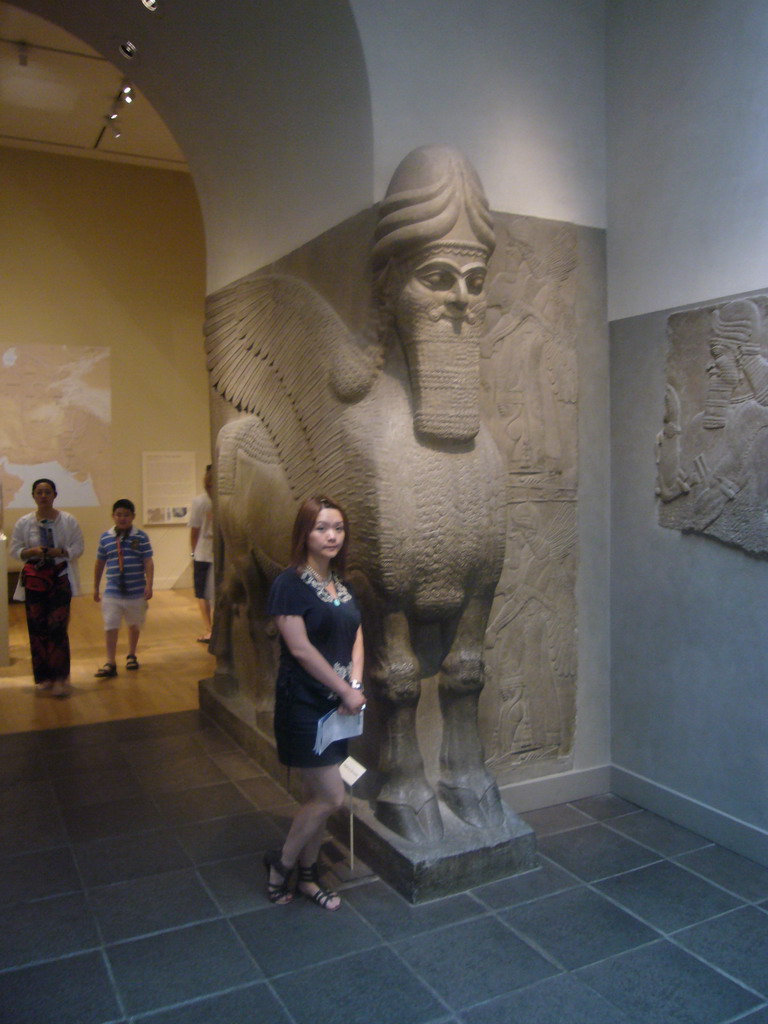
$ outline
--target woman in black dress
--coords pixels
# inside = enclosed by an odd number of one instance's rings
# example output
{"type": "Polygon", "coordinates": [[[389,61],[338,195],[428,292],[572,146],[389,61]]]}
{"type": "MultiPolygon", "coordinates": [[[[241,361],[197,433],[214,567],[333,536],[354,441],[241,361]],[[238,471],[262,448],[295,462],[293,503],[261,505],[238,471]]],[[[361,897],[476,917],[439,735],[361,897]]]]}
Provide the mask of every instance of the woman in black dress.
{"type": "Polygon", "coordinates": [[[319,756],[314,751],[318,718],[337,707],[340,714],[358,714],[366,704],[361,684],[364,656],[360,611],[342,578],[349,541],[347,517],[338,504],[325,496],[307,499],[299,510],[293,527],[291,565],[272,583],[267,610],[273,616],[280,635],[281,656],[276,687],[274,727],[280,763],[301,769],[304,800],[295,816],[282,849],[265,855],[270,902],[287,904],[293,898],[287,884],[294,865],[298,865],[298,892],[327,910],[337,910],[341,902],[339,895],[321,888],[316,862],[328,817],[343,805],[344,787],[338,765],[347,757],[347,741],[332,742],[319,756]]]}

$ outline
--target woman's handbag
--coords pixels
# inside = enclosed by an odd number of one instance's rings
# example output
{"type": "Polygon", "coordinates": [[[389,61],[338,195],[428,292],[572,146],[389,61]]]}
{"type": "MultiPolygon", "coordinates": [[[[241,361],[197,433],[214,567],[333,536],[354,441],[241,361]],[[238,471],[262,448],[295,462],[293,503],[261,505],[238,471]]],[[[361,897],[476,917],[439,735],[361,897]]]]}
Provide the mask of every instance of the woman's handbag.
{"type": "Polygon", "coordinates": [[[51,590],[65,563],[58,565],[51,561],[36,563],[27,561],[23,566],[21,575],[22,585],[27,591],[45,592],[51,590]]]}

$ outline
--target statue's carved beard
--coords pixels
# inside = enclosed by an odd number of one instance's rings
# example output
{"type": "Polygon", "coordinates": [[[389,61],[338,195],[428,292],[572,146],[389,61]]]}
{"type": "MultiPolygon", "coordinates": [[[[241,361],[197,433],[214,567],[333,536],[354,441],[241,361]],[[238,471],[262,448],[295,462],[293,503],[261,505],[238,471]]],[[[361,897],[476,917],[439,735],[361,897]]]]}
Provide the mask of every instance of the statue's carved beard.
{"type": "Polygon", "coordinates": [[[479,431],[479,355],[486,305],[483,299],[474,300],[461,318],[450,318],[442,304],[427,305],[402,298],[398,307],[397,328],[407,359],[414,403],[414,424],[417,435],[443,441],[470,441],[479,431]]]}

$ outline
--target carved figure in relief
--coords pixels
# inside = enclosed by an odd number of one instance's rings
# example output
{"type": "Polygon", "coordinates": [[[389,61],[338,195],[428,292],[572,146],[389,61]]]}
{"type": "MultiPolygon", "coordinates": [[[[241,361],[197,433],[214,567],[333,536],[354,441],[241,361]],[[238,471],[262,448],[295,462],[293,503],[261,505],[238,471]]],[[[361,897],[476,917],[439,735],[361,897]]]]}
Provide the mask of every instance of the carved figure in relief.
{"type": "Polygon", "coordinates": [[[768,348],[763,314],[755,301],[740,298],[713,309],[709,317],[709,360],[706,367],[708,382],[704,406],[685,423],[680,395],[672,384],[667,385],[664,428],[657,439],[657,494],[663,503],[662,524],[709,533],[753,550],[765,549],[766,535],[761,491],[768,441],[768,348]]]}
{"type": "Polygon", "coordinates": [[[476,714],[483,678],[483,636],[504,557],[505,529],[503,464],[479,414],[479,348],[486,306],[484,290],[487,262],[496,242],[488,207],[477,175],[461,154],[445,146],[416,149],[399,165],[380,209],[372,253],[373,299],[369,329],[356,339],[329,305],[300,279],[276,275],[254,275],[212,296],[208,311],[208,361],[213,387],[247,417],[226,424],[218,438],[218,521],[229,569],[220,586],[213,645],[225,664],[230,657],[231,617],[239,595],[249,590],[254,630],[259,628],[265,582],[287,563],[287,526],[304,495],[321,490],[338,496],[347,511],[356,543],[348,565],[363,611],[369,678],[382,728],[378,766],[382,783],[373,803],[377,818],[400,835],[417,843],[439,839],[444,831],[439,799],[464,822],[479,828],[501,826],[505,817],[496,784],[486,769],[476,714]],[[439,780],[436,792],[427,778],[415,726],[422,680],[437,675],[442,725],[439,780]]]}
{"type": "Polygon", "coordinates": [[[488,643],[492,647],[498,643],[503,646],[501,661],[505,666],[516,665],[518,670],[510,682],[500,688],[497,727],[491,752],[490,765],[501,767],[528,752],[528,759],[562,754],[569,751],[573,736],[575,713],[573,698],[576,671],[575,656],[574,599],[571,579],[576,530],[575,508],[571,502],[559,503],[550,519],[543,519],[536,502],[514,505],[511,515],[516,541],[503,575],[488,630],[488,643]]]}

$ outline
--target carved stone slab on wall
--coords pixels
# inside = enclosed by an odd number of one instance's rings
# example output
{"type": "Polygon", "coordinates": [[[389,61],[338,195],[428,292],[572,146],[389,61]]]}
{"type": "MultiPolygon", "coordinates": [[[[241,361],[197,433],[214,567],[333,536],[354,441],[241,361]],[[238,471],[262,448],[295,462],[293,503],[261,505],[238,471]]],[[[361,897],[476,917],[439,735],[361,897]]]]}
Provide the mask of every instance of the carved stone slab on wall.
{"type": "Polygon", "coordinates": [[[505,561],[486,633],[486,688],[481,699],[482,733],[489,766],[501,783],[518,777],[525,766],[539,765],[570,755],[574,733],[577,655],[575,583],[577,567],[578,396],[576,295],[579,259],[579,228],[556,222],[496,214],[497,247],[489,268],[487,331],[482,363],[482,411],[506,463],[507,537],[505,561]]]}
{"type": "Polygon", "coordinates": [[[663,422],[656,441],[658,515],[660,526],[699,533],[759,555],[768,552],[768,476],[765,471],[768,457],[768,338],[766,334],[768,296],[762,293],[669,315],[668,322],[668,350],[663,422]]]}

